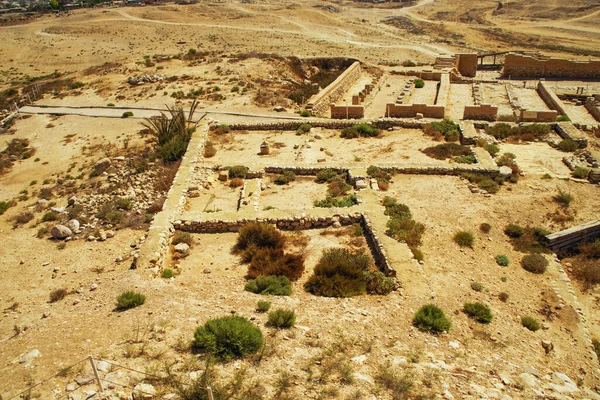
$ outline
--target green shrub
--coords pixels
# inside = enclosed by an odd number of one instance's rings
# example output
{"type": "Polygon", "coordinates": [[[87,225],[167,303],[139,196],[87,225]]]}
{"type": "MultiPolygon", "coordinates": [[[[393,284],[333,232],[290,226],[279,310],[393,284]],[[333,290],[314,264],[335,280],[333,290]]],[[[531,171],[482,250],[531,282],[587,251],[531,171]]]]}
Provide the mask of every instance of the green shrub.
{"type": "Polygon", "coordinates": [[[3,215],[13,204],[12,202],[0,201],[0,215],[3,215]]]}
{"type": "Polygon", "coordinates": [[[347,194],[348,191],[352,189],[352,186],[346,183],[337,177],[336,179],[335,179],[329,183],[327,193],[328,197],[338,197],[347,194]]]}
{"type": "Polygon", "coordinates": [[[386,233],[397,241],[406,243],[411,248],[420,246],[425,229],[424,225],[408,217],[392,217],[387,223],[387,229],[386,233]]]}
{"type": "Polygon", "coordinates": [[[592,342],[593,348],[598,358],[600,359],[600,340],[599,340],[595,338],[591,340],[593,341],[592,342]]]}
{"type": "Polygon", "coordinates": [[[261,300],[260,299],[257,303],[257,308],[256,310],[261,313],[267,312],[270,308],[271,307],[271,303],[267,301],[261,300]]]}
{"type": "Polygon", "coordinates": [[[530,316],[523,316],[521,319],[522,326],[523,326],[530,330],[534,332],[540,329],[541,326],[538,320],[530,316]]]}
{"type": "Polygon", "coordinates": [[[284,309],[279,309],[269,312],[268,317],[268,325],[278,328],[290,328],[294,326],[296,320],[296,316],[294,310],[284,309]]]}
{"type": "Polygon", "coordinates": [[[237,250],[242,251],[247,249],[252,246],[262,248],[283,249],[286,241],[283,235],[275,226],[264,223],[252,222],[243,226],[239,231],[235,246],[237,250]]]}
{"type": "Polygon", "coordinates": [[[479,292],[482,292],[485,288],[483,284],[479,282],[472,282],[470,286],[472,290],[479,292]]]}
{"type": "Polygon", "coordinates": [[[291,284],[289,280],[286,276],[267,276],[259,275],[254,279],[247,282],[245,286],[245,290],[254,293],[264,295],[289,296],[292,292],[291,284]]]}
{"type": "Polygon", "coordinates": [[[326,170],[321,170],[317,173],[316,178],[316,182],[318,183],[331,182],[335,179],[338,178],[338,174],[335,170],[329,169],[324,169],[326,170]]]}
{"type": "Polygon", "coordinates": [[[574,178],[583,179],[587,179],[590,169],[578,166],[572,171],[572,175],[574,178]]]}
{"type": "Polygon", "coordinates": [[[51,211],[47,211],[42,217],[42,222],[46,222],[55,221],[58,219],[58,215],[55,212],[51,211]]]}
{"type": "Polygon", "coordinates": [[[207,141],[204,146],[204,148],[203,153],[205,158],[211,158],[215,156],[217,152],[217,150],[215,146],[211,141],[207,141]]]}
{"type": "Polygon", "coordinates": [[[469,147],[461,145],[457,143],[445,143],[426,148],[422,150],[423,153],[432,158],[440,160],[444,160],[456,157],[459,157],[471,155],[471,151],[469,147]]]}
{"type": "Polygon", "coordinates": [[[303,110],[300,112],[300,116],[303,117],[309,117],[311,116],[311,112],[308,110],[303,110]]]}
{"type": "Polygon", "coordinates": [[[228,168],[228,175],[229,179],[236,178],[238,178],[245,179],[249,170],[249,168],[245,166],[241,165],[236,165],[228,168]]]}
{"type": "Polygon", "coordinates": [[[127,111],[122,114],[122,118],[126,118],[131,117],[134,115],[133,112],[129,111],[127,111]]]}
{"type": "Polygon", "coordinates": [[[327,195],[326,199],[317,201],[314,202],[314,207],[326,208],[337,207],[341,208],[350,207],[354,205],[358,204],[358,200],[356,194],[352,194],[341,199],[337,199],[327,195]]]}
{"type": "Polygon", "coordinates": [[[528,271],[537,274],[542,274],[547,270],[548,262],[544,256],[535,252],[534,254],[529,254],[523,257],[521,263],[523,268],[528,271]]]}
{"type": "Polygon", "coordinates": [[[305,284],[305,289],[315,295],[327,297],[350,297],[363,294],[367,291],[366,285],[365,274],[369,269],[372,264],[371,258],[367,255],[363,253],[355,253],[343,248],[333,248],[324,250],[317,264],[314,269],[314,273],[305,284]]]}
{"type": "Polygon", "coordinates": [[[278,185],[284,185],[289,184],[289,182],[295,181],[296,177],[295,173],[291,171],[284,171],[284,173],[279,175],[274,179],[274,183],[278,185]]]}
{"type": "Polygon", "coordinates": [[[122,311],[137,307],[144,304],[146,297],[142,294],[131,291],[126,291],[117,297],[116,310],[122,311]]]}
{"type": "Polygon", "coordinates": [[[540,138],[548,134],[551,128],[549,124],[537,124],[518,126],[512,126],[506,123],[498,123],[494,125],[489,125],[485,128],[486,133],[497,139],[502,139],[513,138],[519,141],[532,141],[540,138]]]}
{"type": "Polygon", "coordinates": [[[474,155],[468,155],[464,156],[461,156],[453,158],[454,162],[464,164],[473,164],[477,162],[477,161],[474,155]]]}
{"type": "Polygon", "coordinates": [[[386,276],[385,274],[379,271],[369,271],[364,273],[364,277],[366,285],[366,291],[368,294],[381,295],[386,295],[395,290],[396,286],[395,280],[391,277],[386,276]]]}
{"type": "Polygon", "coordinates": [[[299,134],[304,134],[310,132],[312,128],[312,125],[308,123],[304,123],[298,126],[296,133],[299,134]]]}
{"type": "Polygon", "coordinates": [[[371,177],[375,179],[379,182],[383,181],[384,182],[389,182],[392,178],[391,174],[384,170],[376,166],[371,165],[367,169],[367,174],[371,177]]]}
{"type": "Polygon", "coordinates": [[[479,188],[485,190],[489,193],[494,194],[498,192],[500,188],[497,182],[493,180],[488,176],[484,174],[472,173],[466,173],[461,175],[472,183],[476,184],[479,188]]]}
{"type": "Polygon", "coordinates": [[[275,249],[266,247],[268,248],[259,248],[255,250],[250,250],[253,254],[248,269],[247,276],[250,278],[257,278],[262,275],[265,276],[281,276],[286,277],[291,281],[297,281],[302,275],[305,268],[303,256],[298,254],[285,254],[282,249],[278,248],[275,249]]]}
{"type": "Polygon", "coordinates": [[[425,125],[423,129],[424,134],[428,136],[433,136],[437,141],[443,137],[446,141],[451,142],[457,141],[460,137],[459,126],[451,120],[446,118],[441,121],[436,121],[425,125]]]}
{"type": "Polygon", "coordinates": [[[479,228],[480,228],[481,232],[486,233],[486,234],[489,233],[492,227],[491,226],[489,223],[482,223],[479,228]]]}
{"type": "Polygon", "coordinates": [[[401,64],[405,67],[415,67],[416,65],[416,63],[410,60],[406,60],[401,64]]]}
{"type": "Polygon", "coordinates": [[[484,147],[485,150],[493,157],[494,157],[499,153],[500,149],[497,145],[491,144],[486,144],[484,147]]]}
{"type": "Polygon", "coordinates": [[[222,124],[214,126],[211,130],[215,133],[215,134],[220,135],[229,133],[231,130],[230,126],[226,124],[222,124]]]}
{"type": "Polygon", "coordinates": [[[479,302],[473,303],[465,303],[463,306],[466,313],[472,318],[478,322],[483,323],[487,323],[491,322],[492,318],[492,313],[489,307],[479,302]]]}
{"type": "Polygon", "coordinates": [[[558,149],[564,152],[574,152],[579,149],[579,144],[573,140],[565,139],[558,143],[558,146],[557,144],[558,149]]]}
{"type": "Polygon", "coordinates": [[[518,238],[522,236],[524,234],[525,230],[521,226],[514,224],[510,223],[512,224],[507,225],[504,231],[505,234],[511,238],[518,238]]]}
{"type": "Polygon", "coordinates": [[[351,127],[347,127],[342,130],[340,137],[348,139],[362,137],[376,137],[380,135],[379,129],[363,122],[362,124],[356,124],[351,127]]]}
{"type": "Polygon", "coordinates": [[[165,279],[169,279],[173,277],[174,277],[174,273],[172,269],[167,268],[163,270],[161,274],[161,277],[165,279]]]}
{"type": "Polygon", "coordinates": [[[133,207],[133,200],[129,198],[120,198],[116,200],[115,205],[117,209],[126,210],[131,210],[133,207]]]}
{"type": "Polygon", "coordinates": [[[193,238],[191,234],[187,232],[177,231],[174,235],[172,239],[172,245],[176,245],[181,243],[185,243],[191,247],[193,244],[193,238]]]}
{"type": "Polygon", "coordinates": [[[192,350],[196,352],[212,354],[222,360],[229,360],[235,358],[240,358],[246,355],[254,353],[260,349],[263,343],[263,335],[259,328],[245,318],[237,315],[232,315],[207,321],[204,325],[197,328],[194,333],[194,339],[192,345],[192,350]]]}
{"type": "Polygon", "coordinates": [[[184,155],[186,151],[189,140],[177,138],[172,140],[159,147],[158,154],[159,158],[166,162],[174,162],[180,160],[184,155]]]}
{"type": "Polygon", "coordinates": [[[474,243],[474,236],[471,232],[465,231],[457,231],[453,237],[453,239],[459,246],[464,247],[468,247],[472,248],[474,243]]]}
{"type": "Polygon", "coordinates": [[[574,197],[569,193],[559,188],[559,191],[557,195],[553,196],[554,201],[558,203],[560,205],[565,208],[568,208],[571,202],[573,201],[574,197]]]}
{"type": "Polygon", "coordinates": [[[571,121],[569,117],[566,115],[561,115],[557,117],[556,121],[559,122],[567,121],[571,121]]]}
{"type": "Polygon", "coordinates": [[[451,327],[451,321],[445,317],[444,311],[432,304],[421,307],[415,314],[413,320],[413,325],[422,331],[438,333],[439,332],[448,332],[451,327]]]}
{"type": "Polygon", "coordinates": [[[510,261],[508,257],[504,255],[498,255],[495,257],[496,263],[500,266],[508,266],[510,263],[510,261]]]}
{"type": "Polygon", "coordinates": [[[417,78],[414,81],[415,88],[423,88],[425,84],[424,80],[417,78]]]}

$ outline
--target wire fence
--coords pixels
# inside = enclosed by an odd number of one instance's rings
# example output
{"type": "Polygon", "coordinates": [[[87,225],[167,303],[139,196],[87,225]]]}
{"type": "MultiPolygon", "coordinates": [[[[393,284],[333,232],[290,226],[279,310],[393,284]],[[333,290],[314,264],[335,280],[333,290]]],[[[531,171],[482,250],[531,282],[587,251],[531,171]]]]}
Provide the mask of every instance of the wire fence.
{"type": "MultiPolygon", "coordinates": [[[[138,388],[134,388],[129,385],[109,380],[101,376],[97,367],[97,362],[104,362],[112,366],[114,370],[122,369],[141,374],[146,377],[155,380],[164,380],[164,377],[157,376],[146,372],[137,370],[112,361],[101,359],[94,359],[92,355],[89,356],[61,369],[60,371],[51,376],[29,386],[24,390],[19,392],[11,397],[8,397],[7,400],[11,400],[19,398],[26,400],[30,399],[32,394],[33,389],[37,388],[59,377],[64,377],[64,371],[69,370],[85,362],[89,362],[94,376],[88,380],[81,383],[77,383],[78,386],[73,388],[72,392],[82,387],[95,383],[98,389],[97,393],[87,398],[92,398],[97,394],[105,391],[105,383],[111,385],[120,387],[132,390],[132,399],[135,399],[136,394],[153,396],[157,394],[145,391],[138,388]]],[[[212,388],[208,385],[205,389],[209,400],[213,400],[212,388]]],[[[67,399],[72,395],[68,392],[66,395],[54,398],[57,400],[67,399]]],[[[185,386],[192,386],[192,383],[180,382],[185,386]]]]}

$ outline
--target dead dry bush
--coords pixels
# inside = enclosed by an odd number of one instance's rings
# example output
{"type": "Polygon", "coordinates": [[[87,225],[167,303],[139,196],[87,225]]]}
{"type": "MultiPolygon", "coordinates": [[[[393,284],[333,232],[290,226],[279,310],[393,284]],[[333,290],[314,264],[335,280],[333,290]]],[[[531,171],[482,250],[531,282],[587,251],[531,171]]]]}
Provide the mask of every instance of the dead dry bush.
{"type": "Polygon", "coordinates": [[[157,174],[157,178],[154,184],[154,190],[162,192],[168,192],[171,187],[178,170],[180,162],[176,162],[172,163],[163,165],[159,174],[157,174]]]}

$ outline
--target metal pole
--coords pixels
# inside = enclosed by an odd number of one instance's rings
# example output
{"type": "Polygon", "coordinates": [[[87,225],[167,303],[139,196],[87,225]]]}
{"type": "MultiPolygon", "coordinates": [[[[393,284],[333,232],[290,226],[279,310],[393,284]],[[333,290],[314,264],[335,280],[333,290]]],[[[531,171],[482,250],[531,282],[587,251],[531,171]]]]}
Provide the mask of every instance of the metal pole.
{"type": "Polygon", "coordinates": [[[214,400],[212,390],[210,386],[209,386],[206,388],[208,396],[208,400],[214,400]]]}
{"type": "Polygon", "coordinates": [[[101,392],[105,391],[104,390],[101,379],[100,378],[97,370],[95,364],[94,360],[92,355],[90,353],[89,358],[92,368],[94,375],[98,383],[100,393],[101,392]]]}

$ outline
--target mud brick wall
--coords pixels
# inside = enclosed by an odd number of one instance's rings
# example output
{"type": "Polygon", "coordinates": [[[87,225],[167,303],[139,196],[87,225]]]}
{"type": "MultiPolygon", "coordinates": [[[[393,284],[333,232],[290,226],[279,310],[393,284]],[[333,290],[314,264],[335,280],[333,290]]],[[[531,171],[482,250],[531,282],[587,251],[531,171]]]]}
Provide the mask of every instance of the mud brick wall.
{"type": "Polygon", "coordinates": [[[555,122],[558,116],[558,112],[554,110],[529,110],[521,109],[519,112],[519,122],[555,122]]]}
{"type": "Polygon", "coordinates": [[[329,109],[329,104],[334,103],[342,97],[359,78],[361,73],[361,67],[359,61],[355,62],[338,77],[337,79],[324,89],[309,99],[306,109],[311,111],[314,116],[325,117],[329,109]]]}
{"type": "Polygon", "coordinates": [[[386,116],[394,118],[406,118],[415,117],[417,113],[421,113],[424,117],[431,118],[444,118],[445,112],[445,107],[438,105],[412,104],[408,105],[389,103],[386,106],[386,116]]]}
{"type": "Polygon", "coordinates": [[[537,87],[537,91],[542,99],[550,109],[558,111],[558,114],[568,116],[565,110],[564,105],[562,102],[554,92],[544,81],[540,81],[537,87]]]}
{"type": "Polygon", "coordinates": [[[496,121],[498,113],[498,107],[494,105],[484,104],[478,105],[466,105],[464,109],[463,119],[468,120],[477,120],[496,121]]]}
{"type": "Polygon", "coordinates": [[[477,69],[477,61],[478,61],[476,53],[466,53],[462,54],[457,54],[457,68],[461,75],[469,77],[475,77],[477,69]]]}
{"type": "Polygon", "coordinates": [[[364,106],[360,105],[339,106],[334,104],[330,104],[331,119],[362,119],[364,116],[364,106]]]}
{"type": "Polygon", "coordinates": [[[600,60],[580,61],[570,60],[558,58],[551,58],[532,55],[526,55],[509,53],[505,57],[505,62],[503,72],[503,77],[520,77],[533,78],[546,77],[569,78],[600,78],[600,60]]]}
{"type": "Polygon", "coordinates": [[[585,103],[585,107],[588,111],[594,118],[595,120],[600,122],[600,105],[598,101],[593,97],[588,97],[585,103]]]}

